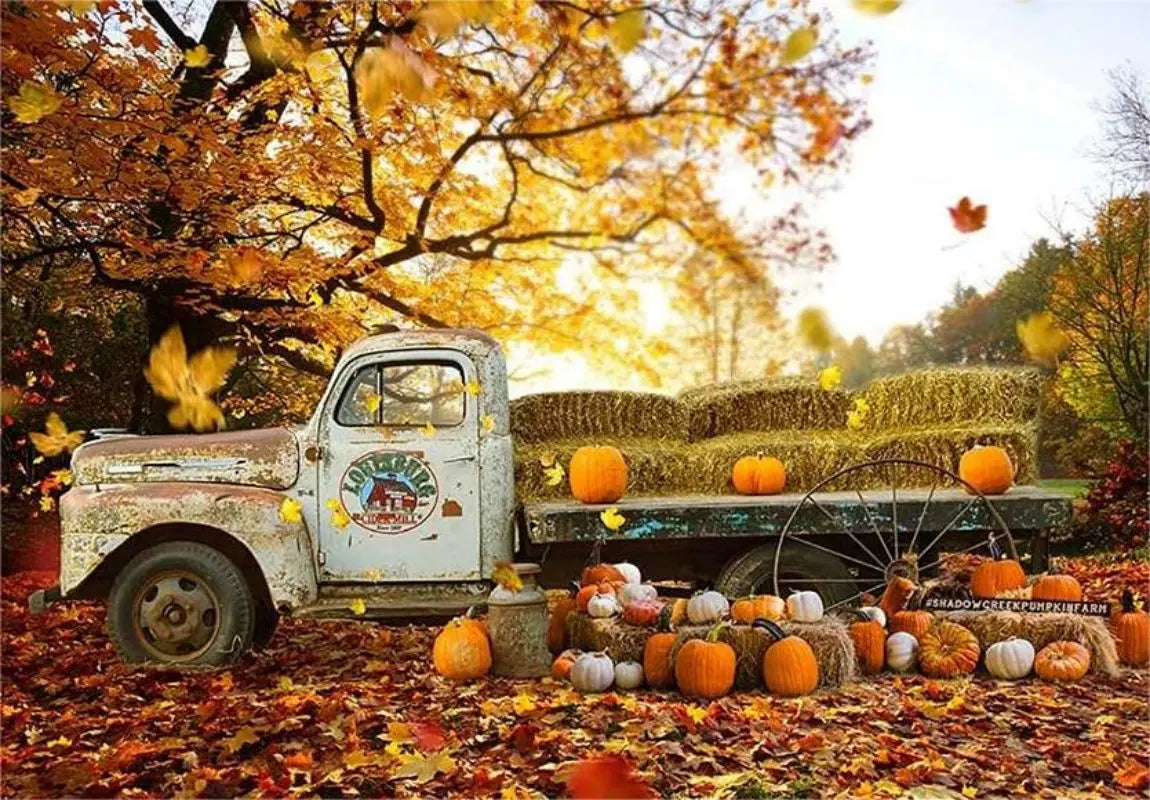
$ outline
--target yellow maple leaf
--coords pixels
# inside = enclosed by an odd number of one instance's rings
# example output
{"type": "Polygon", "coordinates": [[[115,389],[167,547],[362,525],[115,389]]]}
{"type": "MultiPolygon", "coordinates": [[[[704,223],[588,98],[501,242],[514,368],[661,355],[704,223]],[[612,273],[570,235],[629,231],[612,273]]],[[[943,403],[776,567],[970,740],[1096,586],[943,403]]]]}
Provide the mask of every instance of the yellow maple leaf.
{"type": "Polygon", "coordinates": [[[66,468],[55,470],[51,473],[51,477],[62,485],[69,486],[73,484],[74,480],[74,475],[70,469],[66,468]]]}
{"type": "Polygon", "coordinates": [[[435,435],[436,429],[434,425],[429,421],[425,425],[420,428],[422,434],[427,437],[431,437],[435,435]]]}
{"type": "Polygon", "coordinates": [[[617,506],[611,506],[599,513],[602,524],[611,531],[616,531],[620,529],[626,521],[625,517],[620,514],[617,506]]]}
{"type": "Polygon", "coordinates": [[[202,68],[207,66],[212,60],[212,56],[205,44],[200,44],[193,48],[184,51],[184,61],[187,66],[191,68],[202,68]]]}
{"type": "Polygon", "coordinates": [[[970,786],[964,784],[961,790],[962,797],[973,798],[978,797],[978,791],[976,787],[970,786]]]}
{"type": "Polygon", "coordinates": [[[331,524],[339,530],[345,529],[350,523],[351,519],[344,508],[341,501],[333,498],[325,501],[325,505],[331,512],[331,524]]]}
{"type": "Polygon", "coordinates": [[[513,565],[507,562],[500,561],[496,563],[492,576],[492,580],[508,591],[513,592],[518,592],[522,589],[523,585],[521,577],[515,569],[513,565]]]}
{"type": "Polygon", "coordinates": [[[373,415],[378,411],[381,406],[382,398],[378,393],[372,393],[364,397],[363,404],[368,413],[373,415]]]}
{"type": "Polygon", "coordinates": [[[311,290],[307,295],[307,300],[314,308],[322,308],[324,305],[323,297],[315,290],[311,290]]]}
{"type": "Polygon", "coordinates": [[[354,598],[348,603],[348,607],[355,615],[360,616],[364,615],[367,609],[365,601],[361,598],[354,598]]]}
{"type": "Polygon", "coordinates": [[[804,58],[816,46],[818,39],[818,32],[812,27],[803,27],[792,32],[785,41],[783,48],[781,60],[784,65],[790,65],[804,58]]]}
{"type": "Polygon", "coordinates": [[[52,87],[42,83],[30,81],[23,81],[16,95],[9,97],[8,104],[17,121],[24,124],[33,124],[54,113],[60,108],[62,100],[52,87]]]}
{"type": "Polygon", "coordinates": [[[69,11],[74,15],[78,17],[86,13],[97,5],[96,0],[55,0],[56,4],[62,8],[69,11]]]}
{"type": "Polygon", "coordinates": [[[243,726],[232,736],[227,739],[223,740],[223,744],[229,753],[234,754],[247,744],[254,744],[260,741],[260,736],[255,729],[249,726],[243,726]]]}
{"type": "Polygon", "coordinates": [[[818,377],[818,382],[821,389],[825,391],[831,391],[840,385],[842,377],[842,369],[836,365],[832,365],[825,368],[820,371],[818,377]]]}
{"type": "Polygon", "coordinates": [[[236,359],[236,351],[231,348],[207,346],[189,359],[179,325],[172,325],[150,352],[148,365],[144,368],[144,375],[158,396],[175,404],[168,412],[168,420],[175,429],[191,428],[197,432],[224,427],[223,413],[210,396],[222,387],[236,359]]]}
{"type": "Polygon", "coordinates": [[[796,328],[798,336],[803,343],[812,350],[823,352],[830,350],[833,340],[833,332],[824,311],[815,307],[807,307],[800,312],[797,321],[796,328]]]}
{"type": "Polygon", "coordinates": [[[478,396],[481,389],[480,383],[476,380],[469,380],[464,386],[465,393],[471,396],[478,396]]]}
{"type": "Polygon", "coordinates": [[[647,27],[646,12],[642,9],[631,9],[616,16],[608,26],[607,35],[614,47],[622,53],[630,52],[646,37],[647,27]]]}
{"type": "Polygon", "coordinates": [[[26,207],[30,206],[36,202],[43,191],[36,187],[29,187],[25,189],[11,193],[12,203],[18,207],[26,207]]]}
{"type": "Polygon", "coordinates": [[[45,433],[30,431],[28,436],[36,450],[45,457],[53,457],[65,452],[70,452],[83,442],[85,435],[84,430],[70,431],[57,412],[50,412],[45,421],[45,433]]]}
{"type": "Polygon", "coordinates": [[[51,495],[45,495],[40,498],[39,503],[40,510],[43,512],[50,512],[56,508],[56,500],[51,495]]]}
{"type": "Polygon", "coordinates": [[[854,408],[865,416],[869,413],[870,408],[869,403],[864,397],[858,397],[854,399],[854,408]]]}
{"type": "Polygon", "coordinates": [[[484,22],[491,18],[498,6],[490,0],[430,0],[419,13],[418,21],[438,36],[450,36],[465,24],[484,22]]]}
{"type": "Polygon", "coordinates": [[[433,779],[437,773],[450,774],[456,770],[456,762],[447,752],[441,751],[428,756],[416,754],[400,756],[400,767],[393,773],[393,777],[411,779],[418,784],[423,784],[433,779]]]}
{"type": "Polygon", "coordinates": [[[392,37],[389,47],[378,47],[369,49],[360,60],[356,70],[356,79],[363,105],[372,116],[379,117],[387,113],[393,99],[397,94],[410,102],[421,102],[429,98],[436,79],[435,73],[398,37],[392,37]]]}
{"type": "Polygon", "coordinates": [[[552,466],[544,468],[545,481],[548,486],[558,486],[563,480],[565,476],[565,471],[563,466],[555,462],[552,466]]]}
{"type": "Polygon", "coordinates": [[[546,468],[550,467],[556,464],[556,457],[554,453],[550,452],[546,452],[540,455],[539,460],[540,465],[546,468]]]}
{"type": "Polygon", "coordinates": [[[46,747],[68,747],[72,744],[72,740],[69,737],[61,736],[56,739],[46,742],[46,747]]]}
{"type": "Polygon", "coordinates": [[[481,419],[481,429],[484,434],[490,434],[495,429],[495,420],[494,416],[490,414],[485,414],[481,419]]]}
{"type": "Polygon", "coordinates": [[[1029,358],[1037,363],[1047,366],[1056,367],[1060,356],[1070,343],[1068,336],[1059,328],[1053,316],[1047,310],[1016,321],[1016,332],[1029,358]]]}
{"type": "Polygon", "coordinates": [[[516,714],[521,716],[537,710],[538,706],[534,701],[534,696],[525,692],[521,692],[513,699],[512,707],[516,714]]]}
{"type": "Polygon", "coordinates": [[[860,430],[864,425],[864,415],[856,409],[848,411],[847,418],[847,426],[853,430],[860,430]]]}
{"type": "Polygon", "coordinates": [[[302,507],[299,501],[289,497],[285,497],[282,502],[279,509],[279,519],[285,523],[292,524],[296,524],[302,522],[302,507]]]}
{"type": "Polygon", "coordinates": [[[859,12],[870,15],[883,15],[888,14],[898,9],[901,5],[902,0],[852,0],[852,6],[859,12]]]}

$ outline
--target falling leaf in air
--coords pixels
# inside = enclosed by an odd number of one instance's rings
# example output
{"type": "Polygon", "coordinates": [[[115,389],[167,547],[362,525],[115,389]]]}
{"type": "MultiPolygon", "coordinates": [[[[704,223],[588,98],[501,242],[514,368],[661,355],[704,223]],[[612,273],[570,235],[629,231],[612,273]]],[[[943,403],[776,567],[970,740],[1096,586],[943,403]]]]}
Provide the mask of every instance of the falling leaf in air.
{"type": "Polygon", "coordinates": [[[331,524],[338,529],[343,530],[350,524],[351,519],[344,508],[342,502],[337,499],[333,498],[325,501],[325,505],[331,512],[331,524]]]}
{"type": "Polygon", "coordinates": [[[28,188],[18,191],[12,193],[11,197],[14,205],[18,207],[26,207],[30,206],[36,202],[43,191],[36,187],[28,187],[28,188]]]}
{"type": "Polygon", "coordinates": [[[511,563],[500,561],[496,563],[492,576],[492,580],[506,590],[513,593],[518,592],[523,588],[522,578],[511,563]]]}
{"type": "Polygon", "coordinates": [[[1016,322],[1016,331],[1029,359],[1045,366],[1056,367],[1060,356],[1070,343],[1068,336],[1059,328],[1051,312],[1043,311],[1016,322]]]}
{"type": "Polygon", "coordinates": [[[865,398],[860,397],[855,399],[854,404],[854,408],[847,412],[847,426],[853,430],[859,430],[864,427],[870,409],[869,404],[865,398]]]}
{"type": "Polygon", "coordinates": [[[63,469],[55,470],[51,473],[51,478],[61,485],[64,486],[69,486],[73,484],[74,480],[74,476],[71,470],[72,469],[64,468],[63,469]]]}
{"type": "Polygon", "coordinates": [[[545,483],[549,486],[557,486],[561,484],[565,476],[565,471],[563,466],[557,462],[548,467],[544,468],[545,483]]]}
{"type": "Polygon", "coordinates": [[[947,208],[954,226],[960,233],[973,233],[985,227],[987,218],[987,205],[974,206],[969,197],[963,196],[956,206],[947,208]]]}
{"type": "Polygon", "coordinates": [[[812,27],[803,27],[792,32],[785,41],[782,54],[782,63],[787,66],[802,59],[816,46],[818,39],[817,31],[812,27]]]}
{"type": "Polygon", "coordinates": [[[852,6],[859,12],[870,15],[886,15],[898,9],[901,5],[902,0],[852,0],[852,6]]]}
{"type": "Polygon", "coordinates": [[[44,512],[50,512],[54,510],[56,505],[56,502],[54,498],[50,496],[41,496],[39,503],[40,510],[44,512]]]}
{"type": "Polygon", "coordinates": [[[374,415],[380,408],[382,399],[379,394],[374,392],[363,398],[363,404],[366,411],[370,414],[374,415]]]}
{"type": "Polygon", "coordinates": [[[471,380],[464,384],[464,389],[467,394],[474,397],[479,395],[481,388],[479,381],[475,380],[471,380]]]}
{"type": "Polygon", "coordinates": [[[97,5],[96,0],[55,0],[56,4],[62,8],[67,10],[77,17],[82,16],[97,5]]]}
{"type": "Polygon", "coordinates": [[[481,419],[481,426],[483,434],[490,434],[495,429],[495,419],[493,415],[489,414],[485,414],[481,419]]]}
{"type": "Polygon", "coordinates": [[[394,97],[398,95],[410,102],[422,102],[430,98],[437,76],[418,54],[409,48],[399,36],[392,36],[388,47],[377,47],[369,49],[360,60],[356,70],[356,79],[364,106],[372,116],[379,117],[387,113],[394,97]]]}
{"type": "Polygon", "coordinates": [[[431,437],[435,435],[436,429],[434,425],[429,421],[425,425],[420,428],[422,434],[427,437],[431,437]]]}
{"type": "Polygon", "coordinates": [[[568,793],[575,800],[617,798],[654,798],[658,796],[651,787],[634,774],[631,763],[624,757],[616,754],[581,760],[567,774],[565,780],[568,793]]]}
{"type": "Polygon", "coordinates": [[[43,118],[56,112],[60,107],[62,100],[52,87],[38,82],[28,81],[23,81],[16,95],[9,98],[8,104],[18,123],[31,124],[38,122],[43,118]]]}
{"type": "Polygon", "coordinates": [[[299,501],[289,497],[285,497],[282,502],[279,509],[279,517],[282,522],[290,524],[296,524],[302,522],[302,507],[299,501]]]}
{"type": "Polygon", "coordinates": [[[607,35],[614,47],[622,53],[630,52],[646,37],[647,27],[646,12],[642,9],[632,9],[618,14],[607,28],[607,35]]]}
{"type": "Polygon", "coordinates": [[[604,526],[611,531],[618,531],[626,521],[626,518],[620,514],[619,509],[615,506],[611,506],[600,512],[600,518],[604,526]]]}
{"type": "Polygon", "coordinates": [[[806,346],[813,350],[824,352],[830,350],[833,340],[833,332],[825,313],[822,309],[815,307],[807,307],[799,313],[796,325],[797,334],[806,346]]]}
{"type": "Polygon", "coordinates": [[[236,359],[235,349],[209,346],[201,350],[189,360],[179,325],[172,325],[152,349],[144,375],[157,395],[175,404],[168,412],[168,421],[176,429],[190,428],[201,431],[224,427],[223,413],[211,398],[223,385],[236,359]]]}
{"type": "Polygon", "coordinates": [[[482,23],[491,18],[497,7],[491,0],[436,0],[426,4],[418,16],[418,21],[425,26],[434,34],[441,37],[453,35],[462,25],[473,23],[482,23]]]}
{"type": "Polygon", "coordinates": [[[355,615],[360,616],[364,615],[367,609],[365,601],[361,598],[354,598],[348,603],[348,607],[355,615]]]}
{"type": "Polygon", "coordinates": [[[825,391],[831,391],[840,385],[842,378],[842,371],[840,367],[836,365],[832,365],[825,368],[820,371],[818,377],[818,382],[821,389],[825,391]]]}
{"type": "Polygon", "coordinates": [[[85,435],[85,430],[70,431],[57,412],[50,412],[45,421],[45,433],[30,431],[28,436],[36,450],[45,457],[53,457],[72,450],[83,442],[85,435]]]}
{"type": "Polygon", "coordinates": [[[212,56],[205,44],[200,44],[194,48],[184,51],[184,61],[187,66],[191,68],[202,68],[207,66],[212,60],[212,56]]]}

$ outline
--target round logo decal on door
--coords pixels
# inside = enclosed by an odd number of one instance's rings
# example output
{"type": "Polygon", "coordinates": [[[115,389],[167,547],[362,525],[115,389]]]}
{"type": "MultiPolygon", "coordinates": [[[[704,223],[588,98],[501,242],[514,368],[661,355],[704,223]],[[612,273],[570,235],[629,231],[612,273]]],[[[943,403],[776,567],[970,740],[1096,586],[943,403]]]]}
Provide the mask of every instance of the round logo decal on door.
{"type": "Polygon", "coordinates": [[[435,508],[439,488],[434,473],[421,454],[398,451],[378,451],[364,455],[350,464],[341,481],[341,499],[348,514],[355,523],[370,531],[387,534],[399,534],[412,530],[424,522],[435,508]]]}

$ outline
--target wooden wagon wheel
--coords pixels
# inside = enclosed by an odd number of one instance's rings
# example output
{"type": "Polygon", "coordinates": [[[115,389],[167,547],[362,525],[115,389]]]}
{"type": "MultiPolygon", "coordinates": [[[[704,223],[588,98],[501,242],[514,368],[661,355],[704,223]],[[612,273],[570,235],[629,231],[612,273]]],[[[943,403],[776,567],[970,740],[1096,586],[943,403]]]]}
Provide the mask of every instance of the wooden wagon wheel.
{"type": "MultiPolygon", "coordinates": [[[[947,555],[976,554],[995,556],[1002,552],[1017,559],[1015,544],[1003,517],[986,496],[951,471],[929,463],[906,459],[887,459],[856,464],[836,472],[808,491],[791,513],[776,546],[773,574],[776,595],[797,588],[825,589],[820,593],[833,599],[828,609],[855,603],[865,594],[877,594],[893,576],[901,575],[915,580],[940,566],[945,557],[933,550],[964,521],[985,520],[973,545],[951,552],[947,555]],[[865,470],[883,470],[891,473],[889,502],[882,499],[881,492],[870,491],[867,499],[859,489],[848,489],[844,494],[855,494],[863,523],[857,526],[842,517],[841,496],[835,510],[827,509],[829,495],[817,496],[828,486],[858,485],[852,476],[865,470]],[[905,468],[934,476],[918,513],[900,520],[900,490],[895,476],[905,468]],[[836,558],[838,570],[827,569],[834,577],[788,575],[784,551],[805,548],[836,558]],[[936,531],[922,530],[938,491],[944,484],[966,488],[970,498],[936,531]],[[881,513],[889,503],[890,523],[880,524],[881,513]],[[812,516],[821,523],[819,532],[808,530],[812,516]],[[851,577],[843,577],[841,566],[845,565],[851,577]]],[[[913,496],[915,505],[924,489],[901,490],[913,496]]]]}

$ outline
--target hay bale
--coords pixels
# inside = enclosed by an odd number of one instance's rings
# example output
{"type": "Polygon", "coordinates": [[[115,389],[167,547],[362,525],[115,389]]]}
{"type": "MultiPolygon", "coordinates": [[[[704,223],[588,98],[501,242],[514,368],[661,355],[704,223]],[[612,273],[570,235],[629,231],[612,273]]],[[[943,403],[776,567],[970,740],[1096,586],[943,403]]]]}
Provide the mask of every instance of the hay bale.
{"type": "MultiPolygon", "coordinates": [[[[802,623],[786,620],[777,623],[787,634],[801,637],[811,646],[819,666],[821,688],[834,688],[855,680],[857,673],[856,656],[846,625],[836,618],[828,616],[815,623],[802,623]]],[[[736,653],[736,689],[745,690],[762,688],[762,659],[772,641],[769,635],[745,625],[727,625],[720,629],[719,640],[730,644],[736,653]]],[[[679,648],[687,641],[706,637],[712,626],[682,626],[672,650],[672,659],[677,656],[679,648]]]]}
{"type": "Polygon", "coordinates": [[[966,367],[919,370],[872,380],[861,393],[870,404],[869,423],[876,429],[894,429],[946,425],[966,425],[973,423],[997,425],[1034,422],[1039,416],[1042,378],[1038,370],[1030,368],[966,367]]]}
{"type": "MultiPolygon", "coordinates": [[[[684,467],[689,457],[686,444],[667,439],[621,439],[610,442],[623,453],[628,466],[628,496],[661,496],[691,493],[692,477],[684,467]]],[[[582,445],[602,443],[602,440],[581,439],[524,444],[516,440],[514,451],[514,474],[517,498],[528,501],[571,498],[569,485],[566,479],[555,486],[548,485],[541,459],[545,455],[552,456],[567,469],[575,451],[582,445]]]]}
{"type": "Polygon", "coordinates": [[[567,623],[570,646],[584,651],[607,652],[615,662],[628,660],[642,662],[645,643],[651,632],[651,629],[626,624],[616,618],[593,618],[586,614],[573,612],[568,615],[567,623]]]}
{"type": "Polygon", "coordinates": [[[781,378],[718,384],[685,391],[678,396],[686,410],[687,430],[692,441],[751,431],[776,431],[800,429],[830,429],[843,427],[852,402],[850,393],[842,390],[824,391],[811,379],[781,378]]]}
{"type": "Polygon", "coordinates": [[[639,438],[685,440],[687,435],[686,410],[676,397],[652,393],[602,391],[574,391],[533,394],[518,398],[510,403],[510,427],[515,440],[522,443],[535,443],[574,439],[591,439],[601,444],[624,438],[639,438]]]}
{"type": "Polygon", "coordinates": [[[943,613],[938,616],[962,625],[972,631],[979,640],[983,650],[991,644],[1014,636],[1029,640],[1037,651],[1055,641],[1075,641],[1087,648],[1091,654],[1090,673],[1112,677],[1119,675],[1118,660],[1115,641],[1104,619],[1070,614],[960,611],[943,613]]]}
{"type": "MultiPolygon", "coordinates": [[[[956,472],[961,455],[976,444],[1000,446],[1006,450],[1016,468],[1016,482],[1023,484],[1033,483],[1037,477],[1037,426],[1032,423],[1010,423],[993,425],[979,424],[928,427],[893,431],[881,431],[867,434],[862,448],[864,460],[878,460],[895,458],[922,461],[956,472]]],[[[901,467],[896,470],[900,486],[929,486],[935,482],[937,475],[931,471],[901,467]]]]}

